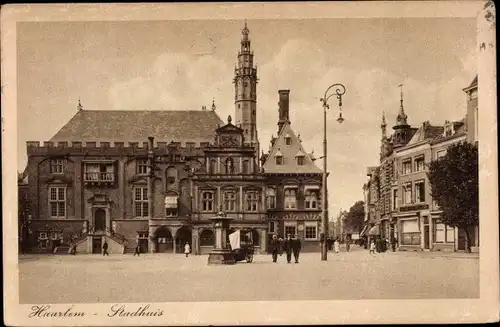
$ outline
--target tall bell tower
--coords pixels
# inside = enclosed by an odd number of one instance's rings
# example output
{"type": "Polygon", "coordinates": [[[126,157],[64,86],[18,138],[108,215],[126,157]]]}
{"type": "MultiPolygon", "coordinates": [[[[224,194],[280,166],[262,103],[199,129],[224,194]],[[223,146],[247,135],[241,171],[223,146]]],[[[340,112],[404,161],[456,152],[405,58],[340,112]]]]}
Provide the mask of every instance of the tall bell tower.
{"type": "Polygon", "coordinates": [[[256,88],[258,80],[257,75],[257,69],[254,65],[253,59],[254,55],[250,47],[249,30],[245,20],[245,25],[242,31],[241,47],[238,53],[238,62],[235,68],[235,76],[233,82],[235,86],[235,121],[236,125],[243,129],[245,143],[256,147],[257,155],[259,146],[257,133],[256,116],[256,103],[257,99],[256,88]]]}

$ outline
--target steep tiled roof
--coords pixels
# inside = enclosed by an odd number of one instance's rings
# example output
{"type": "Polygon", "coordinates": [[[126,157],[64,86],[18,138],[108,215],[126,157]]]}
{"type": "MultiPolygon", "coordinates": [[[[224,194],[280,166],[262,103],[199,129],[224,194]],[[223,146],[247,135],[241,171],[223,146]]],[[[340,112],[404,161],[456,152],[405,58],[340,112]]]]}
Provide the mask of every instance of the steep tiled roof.
{"type": "Polygon", "coordinates": [[[435,138],[440,135],[442,135],[444,128],[441,126],[433,126],[428,122],[423,123],[420,128],[418,128],[407,145],[412,145],[426,140],[430,140],[435,138]]]}
{"type": "Polygon", "coordinates": [[[265,173],[320,173],[323,171],[315,165],[310,156],[304,149],[299,139],[293,131],[289,123],[285,123],[272,147],[263,167],[265,173]],[[296,156],[297,154],[304,155],[304,164],[298,166],[296,156]],[[276,163],[276,155],[282,154],[283,165],[277,165],[276,163]],[[286,145],[285,136],[289,136],[291,141],[290,145],[286,145]]]}
{"type": "Polygon", "coordinates": [[[214,140],[216,127],[223,122],[214,111],[167,111],[125,111],[103,110],[96,111],[90,110],[79,110],[75,116],[52,137],[51,141],[85,141],[134,142],[142,142],[147,141],[147,137],[152,136],[158,141],[165,142],[205,142],[214,140]]]}

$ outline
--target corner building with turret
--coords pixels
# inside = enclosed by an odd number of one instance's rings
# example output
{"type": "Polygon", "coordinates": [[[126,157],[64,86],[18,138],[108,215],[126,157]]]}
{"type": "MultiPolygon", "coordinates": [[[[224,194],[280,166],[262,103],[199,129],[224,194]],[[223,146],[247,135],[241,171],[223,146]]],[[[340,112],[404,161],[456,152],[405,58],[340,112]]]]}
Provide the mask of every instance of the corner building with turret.
{"type": "Polygon", "coordinates": [[[296,234],[305,241],[304,250],[319,251],[319,237],[321,172],[292,129],[288,117],[288,91],[279,91],[280,103],[278,137],[272,139],[272,146],[268,154],[261,153],[257,130],[257,70],[254,66],[249,31],[245,22],[233,81],[235,88],[235,114],[223,120],[218,116],[215,102],[209,110],[204,106],[199,110],[140,111],[88,110],[78,103],[76,114],[47,142],[27,141],[28,164],[25,170],[18,178],[23,190],[23,205],[20,210],[20,246],[24,252],[66,252],[71,244],[76,245],[76,253],[100,253],[104,239],[109,243],[109,253],[131,253],[138,244],[143,252],[158,253],[182,253],[186,241],[190,244],[194,254],[210,253],[214,245],[214,236],[210,219],[220,211],[232,218],[231,229],[250,228],[257,252],[266,253],[268,241],[272,234],[296,234]]]}

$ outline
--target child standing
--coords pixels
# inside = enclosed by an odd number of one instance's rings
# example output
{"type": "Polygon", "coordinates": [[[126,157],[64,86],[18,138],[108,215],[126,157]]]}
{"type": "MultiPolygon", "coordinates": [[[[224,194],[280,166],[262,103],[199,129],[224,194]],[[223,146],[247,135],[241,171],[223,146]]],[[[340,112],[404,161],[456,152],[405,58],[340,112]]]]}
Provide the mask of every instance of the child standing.
{"type": "Polygon", "coordinates": [[[184,248],[184,252],[186,256],[186,259],[191,251],[190,246],[188,242],[186,242],[184,248]]]}
{"type": "Polygon", "coordinates": [[[375,254],[375,243],[372,239],[370,246],[370,250],[369,253],[371,254],[375,254]]]}
{"type": "Polygon", "coordinates": [[[335,253],[339,253],[339,249],[340,245],[338,240],[336,239],[334,243],[334,251],[335,253]]]}

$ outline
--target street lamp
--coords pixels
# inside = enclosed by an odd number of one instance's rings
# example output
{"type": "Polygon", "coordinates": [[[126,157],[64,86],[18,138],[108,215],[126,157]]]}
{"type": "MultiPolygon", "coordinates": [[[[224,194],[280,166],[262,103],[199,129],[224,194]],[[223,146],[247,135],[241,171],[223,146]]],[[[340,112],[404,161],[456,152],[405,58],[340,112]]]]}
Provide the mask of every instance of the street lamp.
{"type": "Polygon", "coordinates": [[[342,97],[345,93],[345,86],[339,83],[336,83],[327,88],[324,95],[320,100],[322,102],[324,113],[324,124],[323,147],[323,170],[322,193],[323,204],[322,207],[322,212],[323,238],[321,246],[321,261],[327,261],[328,245],[326,241],[328,233],[328,206],[327,183],[327,135],[326,114],[329,107],[328,101],[332,96],[336,96],[339,102],[339,116],[337,119],[337,123],[343,123],[344,119],[342,116],[342,97]]]}

